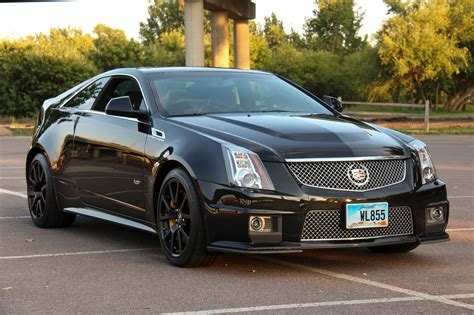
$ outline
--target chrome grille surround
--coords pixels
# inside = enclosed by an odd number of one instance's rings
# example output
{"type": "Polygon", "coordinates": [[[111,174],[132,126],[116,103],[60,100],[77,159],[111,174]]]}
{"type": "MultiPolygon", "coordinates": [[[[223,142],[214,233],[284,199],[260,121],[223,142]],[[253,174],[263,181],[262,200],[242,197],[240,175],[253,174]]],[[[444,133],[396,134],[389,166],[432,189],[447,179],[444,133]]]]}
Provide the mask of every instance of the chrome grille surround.
{"type": "Polygon", "coordinates": [[[345,228],[343,211],[335,210],[312,210],[307,213],[304,224],[301,237],[301,241],[322,241],[345,240],[367,239],[393,236],[410,235],[414,234],[413,220],[411,208],[406,206],[390,207],[388,218],[389,226],[382,228],[346,229],[345,228]]]}
{"type": "Polygon", "coordinates": [[[355,158],[316,159],[290,159],[286,161],[286,165],[295,179],[303,185],[317,188],[347,191],[366,191],[388,187],[403,182],[406,177],[406,160],[403,156],[388,157],[378,157],[355,158]],[[355,168],[366,169],[368,180],[361,184],[350,178],[350,170],[355,168]]]}

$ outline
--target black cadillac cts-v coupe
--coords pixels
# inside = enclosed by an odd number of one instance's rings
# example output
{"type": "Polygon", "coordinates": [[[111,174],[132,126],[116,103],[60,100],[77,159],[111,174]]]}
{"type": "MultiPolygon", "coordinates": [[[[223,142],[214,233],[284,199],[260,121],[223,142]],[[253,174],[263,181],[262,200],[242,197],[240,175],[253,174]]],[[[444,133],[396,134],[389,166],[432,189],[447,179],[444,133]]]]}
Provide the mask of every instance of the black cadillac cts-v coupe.
{"type": "Polygon", "coordinates": [[[199,266],[212,263],[216,252],[261,253],[286,253],[318,248],[367,247],[376,252],[405,252],[415,249],[419,244],[450,240],[445,231],[449,208],[445,184],[439,180],[425,144],[407,135],[342,115],[340,103],[335,98],[327,98],[325,102],[286,79],[265,72],[204,68],[144,68],[113,70],[90,79],[54,98],[45,101],[40,112],[26,163],[29,207],[32,219],[37,226],[45,228],[70,226],[77,215],[99,218],[157,234],[167,259],[176,266],[199,266]]]}

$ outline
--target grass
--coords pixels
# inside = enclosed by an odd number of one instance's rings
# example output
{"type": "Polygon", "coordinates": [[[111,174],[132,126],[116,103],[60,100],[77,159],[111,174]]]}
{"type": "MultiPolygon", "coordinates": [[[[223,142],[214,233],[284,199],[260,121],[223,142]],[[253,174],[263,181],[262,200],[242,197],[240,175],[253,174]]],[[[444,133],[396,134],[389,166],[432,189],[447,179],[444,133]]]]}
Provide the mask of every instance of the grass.
{"type": "Polygon", "coordinates": [[[411,134],[423,134],[442,135],[440,134],[447,135],[474,135],[474,127],[455,127],[453,128],[443,128],[431,129],[427,131],[423,129],[395,129],[397,130],[404,133],[411,134]]]}
{"type": "MultiPolygon", "coordinates": [[[[378,112],[389,113],[418,114],[424,114],[424,108],[413,108],[390,106],[381,106],[359,105],[344,105],[344,111],[361,112],[378,112]]],[[[440,110],[435,111],[431,110],[429,115],[438,116],[444,116],[463,117],[467,115],[474,115],[474,105],[468,105],[467,110],[462,112],[447,112],[440,110]]]]}
{"type": "Polygon", "coordinates": [[[31,128],[24,129],[22,128],[14,128],[16,129],[11,129],[11,136],[27,136],[31,137],[33,133],[33,129],[31,128]]]}
{"type": "Polygon", "coordinates": [[[35,125],[36,118],[32,117],[33,118],[17,118],[9,116],[0,116],[0,136],[32,136],[34,123],[35,125]]]}
{"type": "Polygon", "coordinates": [[[9,116],[0,116],[0,125],[13,125],[17,124],[26,125],[34,125],[36,120],[36,117],[24,118],[17,118],[9,116]]]}
{"type": "Polygon", "coordinates": [[[382,126],[397,130],[404,133],[411,134],[430,134],[437,135],[435,134],[456,135],[470,135],[474,134],[474,121],[448,120],[443,121],[434,121],[430,122],[430,131],[425,131],[423,122],[419,121],[420,122],[415,121],[385,122],[380,123],[382,126]]]}

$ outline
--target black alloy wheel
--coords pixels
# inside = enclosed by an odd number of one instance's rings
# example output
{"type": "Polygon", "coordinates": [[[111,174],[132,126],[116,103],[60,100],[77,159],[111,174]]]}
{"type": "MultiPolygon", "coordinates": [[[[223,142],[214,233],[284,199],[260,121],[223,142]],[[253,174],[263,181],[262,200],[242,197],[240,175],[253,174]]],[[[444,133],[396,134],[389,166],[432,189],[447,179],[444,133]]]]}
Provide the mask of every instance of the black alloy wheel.
{"type": "Polygon", "coordinates": [[[215,254],[207,252],[207,245],[205,239],[205,233],[203,221],[202,208],[192,179],[184,169],[177,168],[170,171],[165,178],[161,187],[157,205],[157,217],[160,241],[161,245],[166,257],[173,265],[181,267],[197,267],[211,264],[215,258],[215,254]]]}
{"type": "Polygon", "coordinates": [[[178,257],[182,254],[189,242],[189,237],[191,229],[191,218],[188,198],[185,190],[177,178],[173,178],[166,182],[163,193],[160,199],[160,217],[162,238],[169,253],[174,257],[178,257]]]}
{"type": "Polygon", "coordinates": [[[34,160],[29,169],[28,180],[28,199],[30,207],[31,214],[34,219],[38,219],[42,217],[46,206],[47,189],[46,178],[45,172],[39,160],[34,160]]]}
{"type": "Polygon", "coordinates": [[[44,228],[59,227],[63,227],[71,225],[74,221],[76,216],[75,214],[66,213],[60,210],[57,204],[55,195],[49,163],[43,154],[37,154],[32,160],[27,169],[27,191],[29,211],[33,222],[36,226],[44,228]]]}

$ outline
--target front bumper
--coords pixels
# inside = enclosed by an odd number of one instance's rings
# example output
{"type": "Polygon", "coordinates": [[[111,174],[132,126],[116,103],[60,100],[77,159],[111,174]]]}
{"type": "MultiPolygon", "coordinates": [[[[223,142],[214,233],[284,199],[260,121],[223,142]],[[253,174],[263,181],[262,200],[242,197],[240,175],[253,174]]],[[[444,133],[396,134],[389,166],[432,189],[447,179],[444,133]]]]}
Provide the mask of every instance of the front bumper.
{"type": "Polygon", "coordinates": [[[450,237],[445,231],[448,222],[449,210],[445,185],[440,179],[415,189],[406,183],[366,193],[344,193],[311,189],[289,182],[284,193],[279,192],[257,191],[239,188],[233,188],[209,182],[199,181],[199,185],[206,210],[205,219],[208,247],[212,251],[221,251],[247,253],[276,253],[299,252],[310,249],[364,247],[388,245],[406,243],[428,243],[448,241],[450,237]],[[401,206],[410,207],[412,211],[413,227],[413,234],[408,235],[386,236],[358,239],[347,239],[301,241],[303,227],[307,213],[312,210],[344,211],[346,203],[359,202],[384,202],[394,207],[401,206]],[[249,232],[249,217],[256,216],[271,216],[279,218],[280,230],[268,234],[249,232]],[[434,206],[442,206],[445,210],[445,220],[440,224],[427,224],[427,209],[434,206]]]}
{"type": "Polygon", "coordinates": [[[255,254],[293,253],[303,252],[303,250],[318,249],[331,249],[342,248],[365,247],[379,246],[410,243],[416,243],[425,244],[449,241],[449,235],[444,232],[434,234],[425,236],[402,236],[384,237],[361,240],[324,241],[304,242],[283,242],[274,244],[264,245],[227,241],[217,241],[208,246],[208,250],[215,251],[240,253],[255,254]]]}

